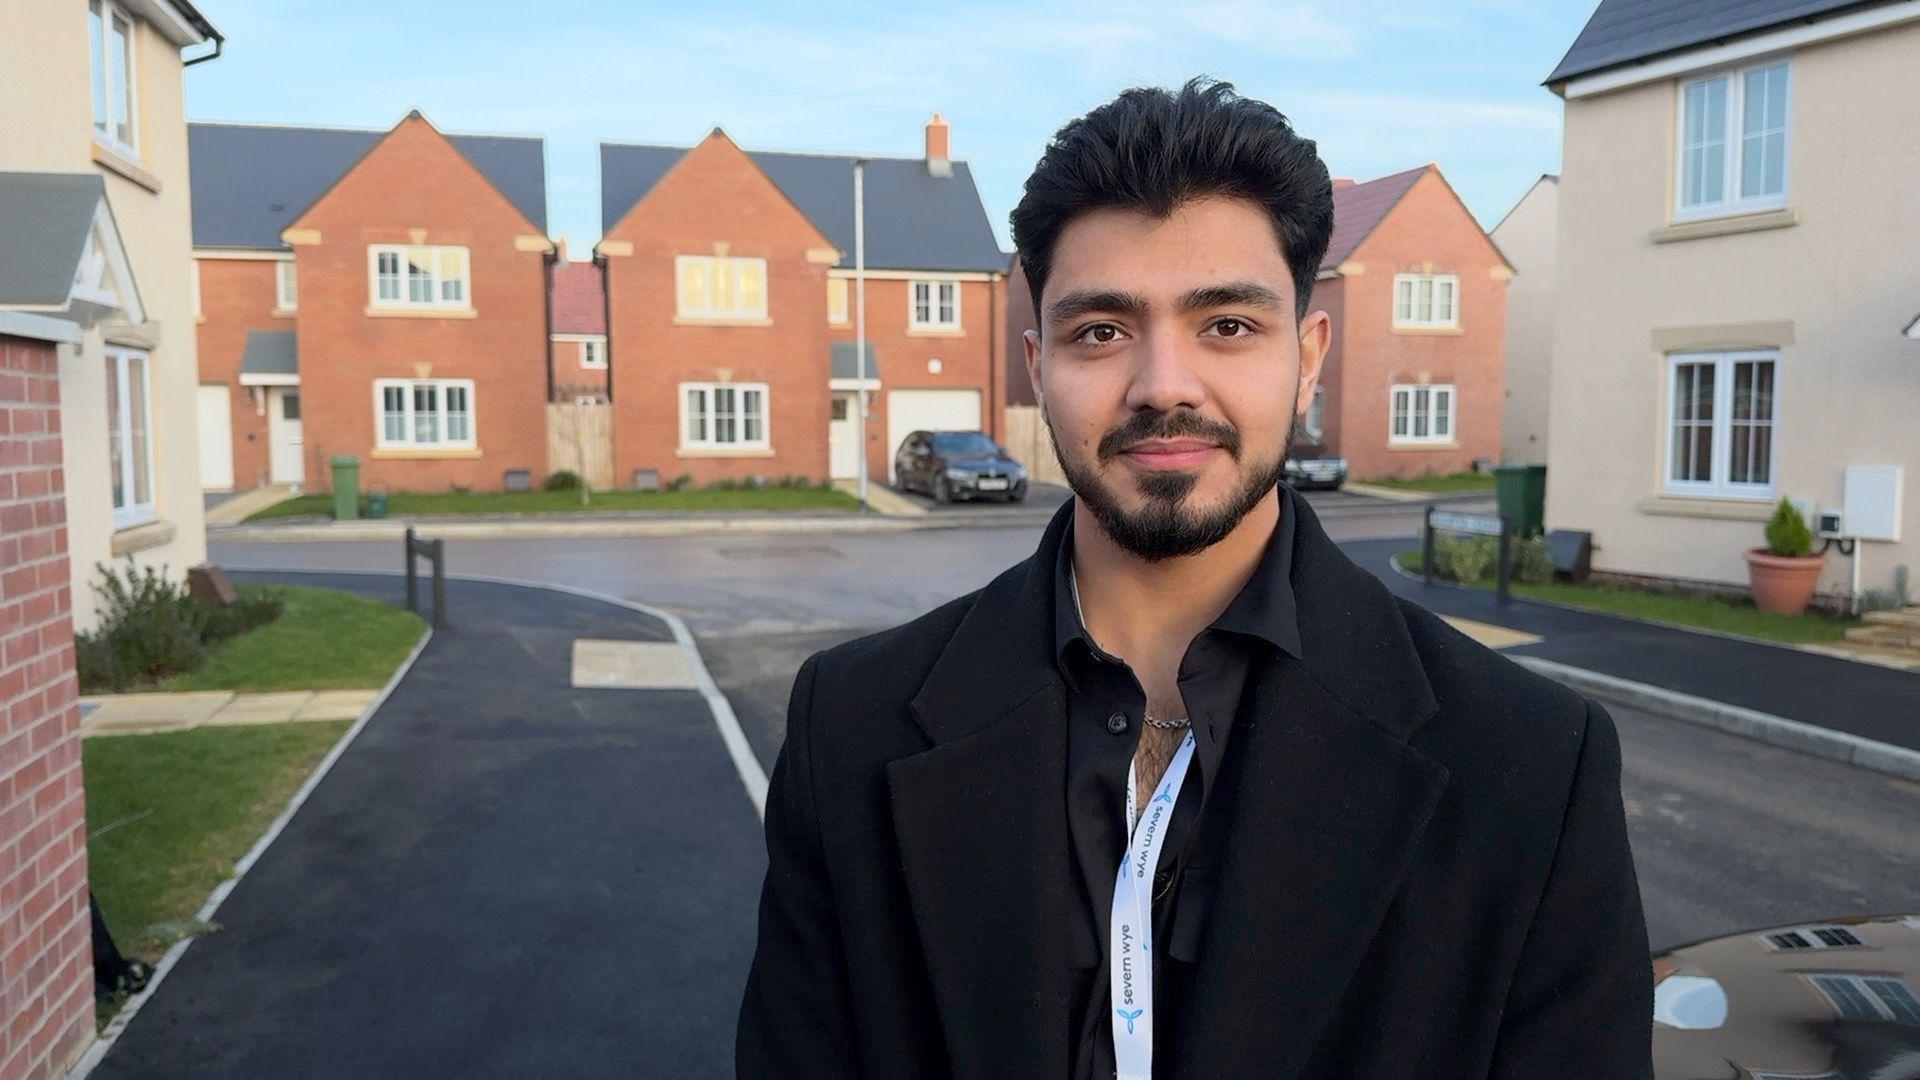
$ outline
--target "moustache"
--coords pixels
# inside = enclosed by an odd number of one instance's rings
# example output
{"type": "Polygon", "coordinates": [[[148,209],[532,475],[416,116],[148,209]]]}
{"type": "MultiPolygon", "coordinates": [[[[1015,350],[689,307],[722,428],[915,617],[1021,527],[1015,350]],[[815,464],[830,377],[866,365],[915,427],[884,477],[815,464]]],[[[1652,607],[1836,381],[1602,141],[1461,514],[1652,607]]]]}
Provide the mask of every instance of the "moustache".
{"type": "Polygon", "coordinates": [[[1240,456],[1241,440],[1236,428],[1222,422],[1210,420],[1190,410],[1135,413],[1125,422],[1102,438],[1096,449],[1097,455],[1103,462],[1124,453],[1138,443],[1151,439],[1195,438],[1215,443],[1237,460],[1240,456]]]}

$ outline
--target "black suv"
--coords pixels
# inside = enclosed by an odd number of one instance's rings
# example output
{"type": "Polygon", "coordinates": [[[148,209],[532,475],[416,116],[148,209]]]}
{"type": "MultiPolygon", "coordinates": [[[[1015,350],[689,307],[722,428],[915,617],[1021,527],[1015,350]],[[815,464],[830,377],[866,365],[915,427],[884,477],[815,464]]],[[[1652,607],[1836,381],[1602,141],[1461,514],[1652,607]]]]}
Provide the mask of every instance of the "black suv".
{"type": "Polygon", "coordinates": [[[1018,503],[1027,493],[1028,477],[1026,470],[986,434],[978,431],[913,431],[895,452],[895,482],[898,489],[923,491],[941,503],[978,498],[994,497],[1018,503]]]}

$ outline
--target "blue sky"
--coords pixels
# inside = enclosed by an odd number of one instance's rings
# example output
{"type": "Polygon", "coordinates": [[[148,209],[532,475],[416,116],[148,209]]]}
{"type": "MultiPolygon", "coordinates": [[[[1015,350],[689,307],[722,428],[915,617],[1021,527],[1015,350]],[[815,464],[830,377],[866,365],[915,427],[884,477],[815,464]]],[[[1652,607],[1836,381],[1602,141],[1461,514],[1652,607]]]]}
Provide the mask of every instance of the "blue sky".
{"type": "Polygon", "coordinates": [[[1542,174],[1560,166],[1560,101],[1539,85],[1583,26],[1593,0],[1352,0],[1315,4],[1212,0],[1182,5],[1121,0],[920,4],[673,4],[597,2],[395,4],[389,0],[202,0],[200,8],[228,38],[225,56],[187,71],[187,114],[194,120],[388,127],[417,106],[443,131],[539,134],[547,137],[550,230],[582,257],[600,234],[597,144],[601,141],[692,143],[718,124],[746,148],[918,155],[929,112],[938,108],[953,127],[953,154],[970,161],[1003,248],[1010,247],[1005,220],[1048,137],[1063,123],[1133,84],[1172,85],[1200,72],[1224,78],[1287,113],[1338,175],[1367,179],[1434,160],[1487,228],[1542,174]]]}

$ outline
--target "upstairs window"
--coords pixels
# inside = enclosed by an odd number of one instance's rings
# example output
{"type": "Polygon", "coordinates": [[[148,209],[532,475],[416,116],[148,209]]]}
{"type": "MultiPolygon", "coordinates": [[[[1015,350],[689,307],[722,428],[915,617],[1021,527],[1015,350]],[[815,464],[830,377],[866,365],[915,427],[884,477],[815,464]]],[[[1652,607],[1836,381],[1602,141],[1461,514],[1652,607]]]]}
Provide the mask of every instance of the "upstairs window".
{"type": "Polygon", "coordinates": [[[1775,208],[1786,205],[1789,63],[1779,61],[1686,81],[1680,84],[1677,217],[1703,217],[1775,208]]]}
{"type": "Polygon", "coordinates": [[[1458,326],[1458,275],[1400,274],[1395,276],[1395,304],[1393,325],[1398,328],[1452,328],[1458,326]]]}
{"type": "Polygon", "coordinates": [[[96,139],[131,158],[138,155],[136,123],[137,107],[134,59],[135,21],[113,0],[89,0],[89,47],[93,106],[93,129],[96,139]]]}
{"type": "Polygon", "coordinates": [[[836,325],[846,325],[849,321],[849,282],[846,278],[830,277],[827,282],[828,296],[828,318],[830,323],[836,325]]]}
{"type": "Polygon", "coordinates": [[[297,283],[295,263],[290,260],[276,262],[276,308],[283,311],[292,311],[297,309],[297,283]]]}
{"type": "Polygon", "coordinates": [[[958,330],[960,326],[960,288],[958,282],[949,280],[915,280],[910,283],[910,328],[917,330],[958,330]]]}
{"type": "Polygon", "coordinates": [[[710,256],[676,256],[677,314],[685,318],[723,320],[764,320],[767,316],[766,279],[766,259],[710,256]]]}
{"type": "Polygon", "coordinates": [[[470,301],[468,248],[444,246],[372,245],[369,250],[371,305],[380,308],[469,309],[470,301]]]}

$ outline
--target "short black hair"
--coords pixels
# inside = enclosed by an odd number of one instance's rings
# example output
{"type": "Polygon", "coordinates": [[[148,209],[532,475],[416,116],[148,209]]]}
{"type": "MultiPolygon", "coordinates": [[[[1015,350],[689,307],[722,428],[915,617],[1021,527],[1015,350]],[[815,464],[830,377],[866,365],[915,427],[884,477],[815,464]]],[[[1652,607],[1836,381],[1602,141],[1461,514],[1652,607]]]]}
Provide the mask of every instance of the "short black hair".
{"type": "Polygon", "coordinates": [[[1031,290],[1037,322],[1041,319],[1041,296],[1060,234],[1076,216],[1100,208],[1126,208],[1165,218],[1186,202],[1209,196],[1240,197],[1266,209],[1295,283],[1297,318],[1306,316],[1313,286],[1333,228],[1332,182],[1314,141],[1299,136],[1285,116],[1268,103],[1239,96],[1230,83],[1197,76],[1175,91],[1159,88],[1132,88],[1058,130],[1025,184],[1023,197],[1011,216],[1012,236],[1031,290]]]}

